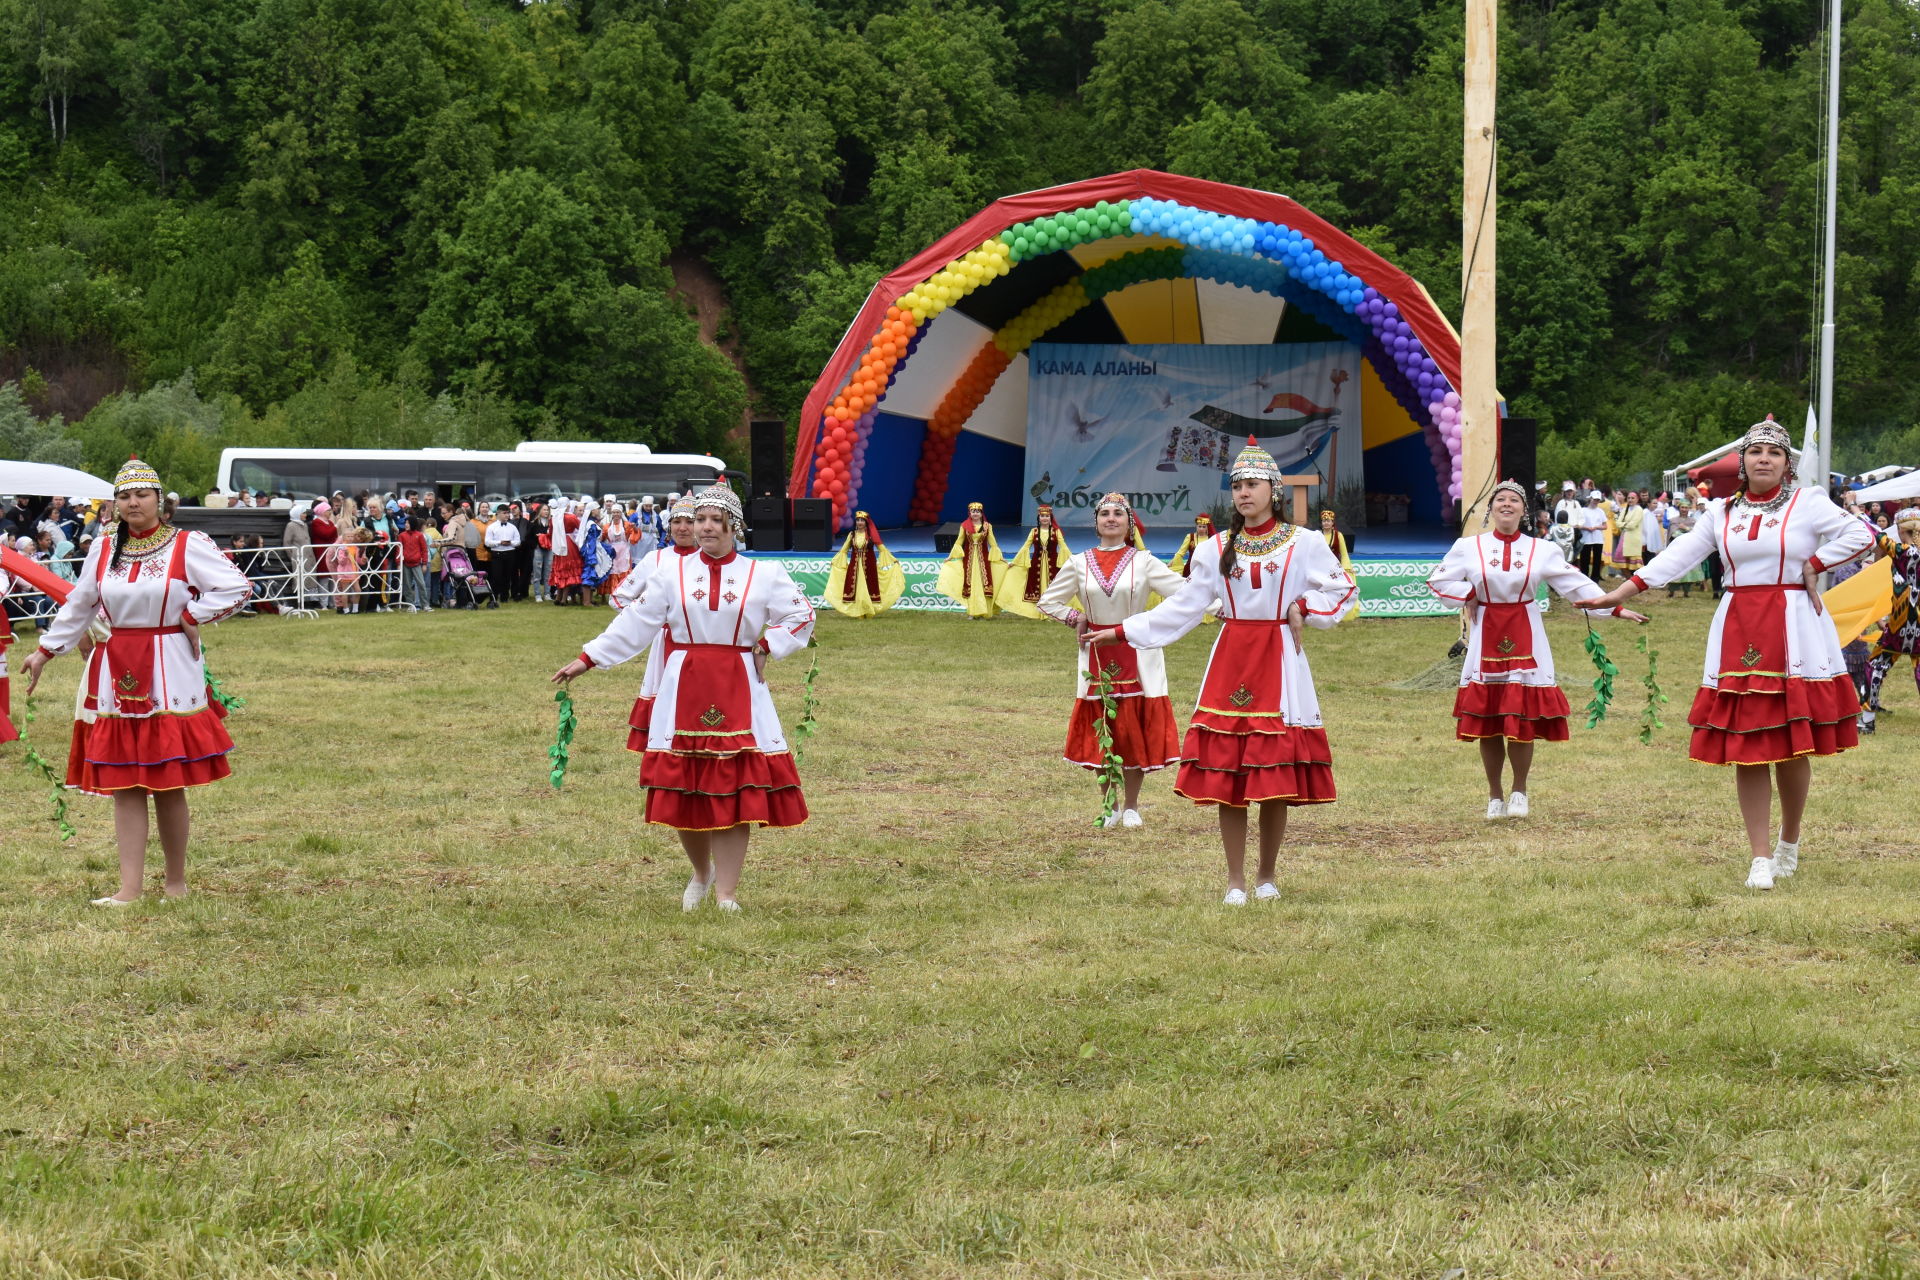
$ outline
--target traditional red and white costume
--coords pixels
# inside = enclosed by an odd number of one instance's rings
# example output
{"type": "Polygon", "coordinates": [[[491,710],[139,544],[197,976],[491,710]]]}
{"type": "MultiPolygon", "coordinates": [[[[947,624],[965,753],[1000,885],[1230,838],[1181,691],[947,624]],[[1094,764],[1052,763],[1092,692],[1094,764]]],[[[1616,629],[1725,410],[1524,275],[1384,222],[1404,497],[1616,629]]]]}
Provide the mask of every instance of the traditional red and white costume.
{"type": "MultiPolygon", "coordinates": [[[[1110,739],[1125,768],[1154,771],[1180,761],[1178,728],[1170,702],[1163,655],[1159,648],[1140,649],[1119,643],[1079,649],[1074,709],[1062,758],[1093,771],[1104,764],[1096,728],[1105,710],[1096,676],[1090,676],[1089,663],[1096,660],[1107,675],[1116,703],[1110,739]]],[[[1171,597],[1184,588],[1187,581],[1151,554],[1128,545],[1108,551],[1097,547],[1068,556],[1039,600],[1038,609],[1047,616],[1076,629],[1083,617],[1094,628],[1112,627],[1147,609],[1154,595],[1171,597]]]]}
{"type": "Polygon", "coordinates": [[[596,666],[615,666],[656,645],[666,654],[647,729],[630,732],[629,749],[642,752],[641,780],[646,790],[646,821],[683,830],[721,830],[745,823],[784,827],[804,823],[807,811],[794,763],[771,697],[756,668],[755,650],[777,659],[805,649],[813,633],[815,614],[803,591],[776,562],[751,559],[735,551],[719,561],[701,552],[661,562],[638,602],[622,610],[601,636],[586,644],[581,657],[596,666]]]}
{"type": "Polygon", "coordinates": [[[1708,636],[1702,681],[1689,713],[1691,759],[1712,764],[1770,764],[1804,756],[1837,754],[1858,744],[1859,702],[1832,621],[1816,610],[1804,586],[1804,570],[1825,571],[1854,559],[1870,549],[1874,538],[1864,523],[1836,507],[1819,488],[1800,488],[1707,501],[1694,526],[1630,578],[1643,590],[1667,585],[1718,550],[1725,589],[1708,636]]]}
{"type": "MultiPolygon", "coordinates": [[[[12,630],[10,619],[4,608],[0,606],[0,743],[12,742],[18,738],[19,734],[11,719],[8,653],[16,638],[12,630]]],[[[0,568],[0,602],[4,600],[14,587],[13,575],[0,568]]]]}
{"type": "Polygon", "coordinates": [[[90,651],[68,764],[67,785],[96,795],[138,787],[163,792],[213,782],[231,774],[226,755],[234,745],[223,723],[224,709],[209,700],[204,663],[180,625],[185,618],[204,626],[237,612],[253,592],[249,581],[208,535],[160,526],[146,538],[129,539],[116,567],[112,537],[97,538],[71,591],[40,642],[40,649],[56,657],[74,648],[97,616],[112,628],[111,638],[90,651]]]}
{"type": "MultiPolygon", "coordinates": [[[[1572,566],[1554,543],[1520,532],[1509,535],[1491,531],[1456,540],[1426,584],[1435,595],[1457,605],[1477,604],[1466,640],[1467,652],[1453,709],[1459,741],[1501,737],[1517,742],[1568,741],[1569,702],[1556,682],[1555,668],[1535,591],[1542,582],[1568,600],[1592,599],[1604,590],[1572,566]]],[[[1621,611],[1586,611],[1590,617],[1606,617],[1621,611]]]]}
{"type": "MultiPolygon", "coordinates": [[[[1217,600],[1223,629],[1212,650],[1182,752],[1174,791],[1198,803],[1241,807],[1273,799],[1295,804],[1332,802],[1336,797],[1330,752],[1307,659],[1285,618],[1291,604],[1301,603],[1306,625],[1330,629],[1357,603],[1358,589],[1318,532],[1270,520],[1235,537],[1236,563],[1224,578],[1219,567],[1231,532],[1210,538],[1194,551],[1186,585],[1156,608],[1125,619],[1122,636],[1137,649],[1165,647],[1200,623],[1217,600]]],[[[1250,443],[1229,473],[1278,480],[1280,471],[1264,450],[1250,443]]]]}
{"type": "MultiPolygon", "coordinates": [[[[617,610],[626,608],[644,598],[645,592],[654,575],[663,565],[697,553],[697,547],[670,542],[639,557],[631,571],[609,597],[609,605],[617,610]]],[[[648,729],[667,650],[666,644],[654,643],[649,649],[640,691],[630,716],[629,727],[644,739],[648,729]]],[[[672,503],[670,518],[693,518],[692,498],[691,494],[672,503]]]]}

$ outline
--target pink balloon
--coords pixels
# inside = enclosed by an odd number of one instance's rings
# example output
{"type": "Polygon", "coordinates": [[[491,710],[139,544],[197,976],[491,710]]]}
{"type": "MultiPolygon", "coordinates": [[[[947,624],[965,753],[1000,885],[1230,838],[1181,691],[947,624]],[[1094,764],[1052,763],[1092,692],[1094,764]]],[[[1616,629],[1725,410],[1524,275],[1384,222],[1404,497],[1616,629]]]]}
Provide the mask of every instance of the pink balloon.
{"type": "Polygon", "coordinates": [[[1448,391],[1443,398],[1443,402],[1447,407],[1456,409],[1462,404],[1461,399],[1458,393],[1453,391],[1448,391]]]}

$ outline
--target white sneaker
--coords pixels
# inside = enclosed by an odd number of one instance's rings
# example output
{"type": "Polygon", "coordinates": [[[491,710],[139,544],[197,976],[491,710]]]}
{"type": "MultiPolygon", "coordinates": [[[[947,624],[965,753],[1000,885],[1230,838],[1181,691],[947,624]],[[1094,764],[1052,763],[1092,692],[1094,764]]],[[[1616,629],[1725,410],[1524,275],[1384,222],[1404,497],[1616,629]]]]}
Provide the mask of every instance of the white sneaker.
{"type": "Polygon", "coordinates": [[[1755,889],[1768,890],[1774,888],[1775,878],[1772,859],[1768,857],[1752,859],[1749,874],[1745,882],[1746,887],[1755,889]]]}
{"type": "Polygon", "coordinates": [[[692,912],[700,906],[709,891],[710,884],[695,877],[690,880],[683,892],[682,906],[683,912],[692,912]]]}
{"type": "Polygon", "coordinates": [[[732,913],[739,912],[741,908],[737,901],[730,899],[716,900],[716,905],[720,911],[732,913]]]}
{"type": "Polygon", "coordinates": [[[1137,810],[1127,809],[1121,814],[1121,826],[1131,829],[1143,827],[1143,820],[1137,810]]]}
{"type": "Polygon", "coordinates": [[[1264,901],[1276,899],[1281,895],[1276,885],[1269,881],[1257,885],[1253,895],[1256,900],[1264,901]]]}
{"type": "Polygon", "coordinates": [[[1491,820],[1501,819],[1507,816],[1507,809],[1504,801],[1499,798],[1493,798],[1488,801],[1486,813],[1486,819],[1491,820]]]}
{"type": "Polygon", "coordinates": [[[1247,905],[1248,897],[1244,889],[1235,888],[1229,890],[1223,898],[1223,905],[1237,907],[1247,905]]]}
{"type": "Polygon", "coordinates": [[[1777,879],[1790,878],[1796,873],[1799,849],[1799,842],[1788,843],[1782,839],[1777,841],[1771,859],[1773,876],[1777,879]]]}
{"type": "Polygon", "coordinates": [[[1105,816],[1101,823],[1102,829],[1113,829],[1121,826],[1124,814],[1117,810],[1105,816]]]}
{"type": "Polygon", "coordinates": [[[1529,802],[1525,793],[1515,791],[1509,797],[1506,804],[1506,816],[1510,818],[1523,818],[1529,816],[1529,802]]]}
{"type": "Polygon", "coordinates": [[[114,896],[109,896],[91,900],[89,905],[97,907],[124,907],[133,905],[139,900],[122,900],[114,896]]]}

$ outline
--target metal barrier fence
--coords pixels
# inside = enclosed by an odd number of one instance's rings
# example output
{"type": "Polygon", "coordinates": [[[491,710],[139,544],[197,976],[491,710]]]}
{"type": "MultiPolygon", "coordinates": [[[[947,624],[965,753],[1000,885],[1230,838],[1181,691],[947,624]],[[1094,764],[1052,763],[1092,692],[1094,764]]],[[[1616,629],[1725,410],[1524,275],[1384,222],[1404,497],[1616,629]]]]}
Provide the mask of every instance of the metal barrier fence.
{"type": "MultiPolygon", "coordinates": [[[[443,599],[473,604],[486,598],[486,593],[448,580],[437,585],[424,569],[410,576],[401,565],[401,548],[395,543],[354,544],[355,558],[350,562],[328,548],[273,547],[225,550],[254,586],[248,609],[253,612],[273,612],[292,617],[312,617],[327,609],[373,612],[383,608],[415,612],[443,599]]],[[[58,609],[52,599],[16,581],[4,598],[10,617],[44,626],[58,609]]],[[[66,562],[75,573],[82,567],[82,557],[69,557],[66,562]]]]}

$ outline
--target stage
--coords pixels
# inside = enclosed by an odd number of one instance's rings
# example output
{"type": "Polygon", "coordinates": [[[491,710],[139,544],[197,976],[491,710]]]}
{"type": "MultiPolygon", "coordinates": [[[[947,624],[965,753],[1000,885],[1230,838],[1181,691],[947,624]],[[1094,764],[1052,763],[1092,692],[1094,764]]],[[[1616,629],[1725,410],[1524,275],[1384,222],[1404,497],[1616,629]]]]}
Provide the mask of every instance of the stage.
{"type": "MultiPolygon", "coordinates": [[[[1400,524],[1357,530],[1352,533],[1355,574],[1361,590],[1361,617],[1441,616],[1457,610],[1428,591],[1424,585],[1456,535],[1445,526],[1400,524]]],[[[908,586],[896,608],[917,611],[950,612],[964,617],[962,605],[937,592],[935,582],[946,557],[934,550],[935,525],[881,530],[882,541],[902,563],[908,586]]],[[[816,608],[826,608],[827,570],[832,553],[785,552],[764,554],[780,562],[809,595],[816,608]]],[[[1170,560],[1192,526],[1147,529],[1147,549],[1164,560],[1170,560]]],[[[995,528],[996,540],[1009,563],[1016,556],[1029,530],[1002,525],[995,528]]],[[[1092,530],[1085,528],[1065,528],[1067,544],[1078,551],[1093,543],[1092,530]]]]}
{"type": "MultiPolygon", "coordinates": [[[[1425,560],[1437,563],[1457,536],[1445,526],[1400,524],[1351,531],[1354,559],[1425,560]]],[[[936,526],[924,525],[882,530],[881,535],[887,547],[898,557],[935,555],[936,526]]],[[[1191,525],[1146,529],[1147,549],[1164,560],[1170,560],[1191,529],[1191,525]]],[[[1009,558],[1015,555],[1028,530],[1000,525],[995,528],[996,539],[1009,558]]],[[[1094,541],[1091,529],[1064,528],[1068,544],[1078,551],[1094,541]]],[[[794,557],[819,555],[828,558],[834,553],[791,552],[794,557]]]]}

